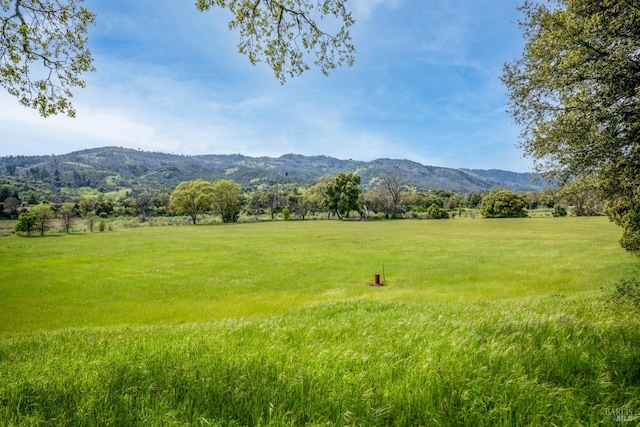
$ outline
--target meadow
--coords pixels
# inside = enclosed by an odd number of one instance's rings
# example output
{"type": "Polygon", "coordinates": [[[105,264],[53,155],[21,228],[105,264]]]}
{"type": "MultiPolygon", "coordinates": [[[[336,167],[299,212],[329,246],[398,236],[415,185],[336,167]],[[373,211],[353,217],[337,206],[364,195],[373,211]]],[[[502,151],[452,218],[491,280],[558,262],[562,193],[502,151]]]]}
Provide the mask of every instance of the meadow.
{"type": "Polygon", "coordinates": [[[28,238],[4,237],[0,241],[0,424],[8,425],[433,425],[595,425],[637,420],[640,413],[640,314],[629,307],[608,304],[605,291],[622,278],[640,277],[640,263],[616,244],[621,231],[604,218],[537,218],[490,220],[465,218],[445,221],[380,221],[368,222],[306,221],[204,226],[156,227],[28,238]],[[380,274],[386,286],[370,287],[374,274],[380,274]]]}

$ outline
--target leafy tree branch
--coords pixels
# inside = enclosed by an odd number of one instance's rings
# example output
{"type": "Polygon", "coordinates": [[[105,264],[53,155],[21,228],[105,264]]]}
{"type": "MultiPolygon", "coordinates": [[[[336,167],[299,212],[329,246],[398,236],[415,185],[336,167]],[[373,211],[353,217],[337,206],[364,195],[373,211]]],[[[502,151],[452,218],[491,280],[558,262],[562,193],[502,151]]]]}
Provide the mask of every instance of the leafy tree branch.
{"type": "Polygon", "coordinates": [[[350,13],[346,8],[346,1],[334,0],[215,0],[198,0],[196,5],[202,11],[217,7],[228,9],[234,18],[229,21],[229,28],[239,31],[240,39],[238,43],[239,52],[247,56],[252,65],[264,62],[272,69],[277,79],[283,84],[288,77],[295,77],[310,69],[307,58],[308,54],[315,57],[314,64],[326,75],[333,69],[344,64],[353,65],[355,48],[351,41],[349,29],[355,22],[350,13]],[[339,24],[339,29],[333,34],[324,31],[318,26],[317,21],[331,15],[339,24]]]}
{"type": "Polygon", "coordinates": [[[81,78],[82,74],[94,70],[90,50],[86,47],[87,39],[86,34],[89,26],[94,23],[95,15],[82,6],[82,0],[0,0],[0,84],[23,105],[38,110],[42,116],[64,113],[72,117],[76,114],[70,99],[74,88],[86,86],[81,78]]]}

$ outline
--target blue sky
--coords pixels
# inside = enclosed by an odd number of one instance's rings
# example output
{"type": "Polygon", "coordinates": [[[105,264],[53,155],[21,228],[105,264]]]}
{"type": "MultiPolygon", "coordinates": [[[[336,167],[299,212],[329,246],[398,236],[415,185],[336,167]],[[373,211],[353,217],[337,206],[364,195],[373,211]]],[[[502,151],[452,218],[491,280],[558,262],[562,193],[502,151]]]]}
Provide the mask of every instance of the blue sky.
{"type": "Polygon", "coordinates": [[[276,157],[283,154],[326,155],[343,159],[368,160],[379,158],[407,159],[436,166],[529,171],[531,163],[516,145],[519,132],[508,112],[506,91],[499,79],[504,63],[520,56],[524,44],[516,23],[518,2],[511,0],[350,0],[349,5],[357,22],[351,32],[357,49],[355,66],[335,70],[326,78],[315,68],[281,86],[266,65],[253,66],[236,51],[237,35],[227,29],[228,12],[217,8],[201,14],[194,6],[194,0],[86,0],[86,6],[98,14],[96,25],[90,29],[90,45],[97,71],[86,76],[87,88],[77,91],[73,101],[78,114],[74,120],[65,116],[40,118],[35,111],[25,109],[6,93],[0,93],[0,155],[62,154],[81,149],[109,145],[179,154],[239,154],[276,157]]]}

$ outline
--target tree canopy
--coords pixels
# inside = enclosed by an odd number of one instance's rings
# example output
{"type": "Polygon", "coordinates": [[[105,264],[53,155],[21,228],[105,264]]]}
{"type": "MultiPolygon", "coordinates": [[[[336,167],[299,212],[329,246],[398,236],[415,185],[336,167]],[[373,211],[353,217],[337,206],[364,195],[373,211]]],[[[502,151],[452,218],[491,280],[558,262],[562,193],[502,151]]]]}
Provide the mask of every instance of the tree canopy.
{"type": "Polygon", "coordinates": [[[229,223],[236,222],[241,211],[242,205],[242,190],[241,186],[232,181],[222,179],[213,183],[211,189],[211,205],[214,212],[221,216],[224,223],[229,223]]]}
{"type": "Polygon", "coordinates": [[[31,232],[35,227],[37,223],[37,219],[36,215],[32,212],[28,211],[24,211],[19,214],[18,219],[16,223],[14,228],[17,233],[26,233],[27,236],[30,236],[31,232]]]}
{"type": "MultiPolygon", "coordinates": [[[[85,86],[82,74],[94,70],[91,53],[87,46],[87,30],[95,21],[96,15],[83,6],[84,0],[0,0],[0,84],[24,106],[36,108],[43,117],[60,113],[75,117],[75,110],[70,100],[76,88],[85,86]]],[[[310,58],[314,58],[313,63],[326,75],[333,69],[344,64],[353,65],[355,48],[351,42],[349,28],[355,23],[343,0],[196,0],[196,7],[201,11],[217,8],[229,10],[232,17],[228,24],[230,30],[239,31],[238,49],[253,65],[263,62],[267,64],[281,83],[308,70],[310,58]],[[333,25],[324,20],[323,24],[338,29],[334,32],[328,32],[318,23],[326,17],[339,24],[333,25]]]]}
{"type": "Polygon", "coordinates": [[[197,223],[197,217],[211,209],[213,193],[213,187],[211,183],[201,179],[198,180],[181,182],[171,194],[170,205],[173,211],[178,214],[188,215],[191,219],[194,225],[197,223]]]}
{"type": "Polygon", "coordinates": [[[361,181],[361,177],[356,173],[338,173],[334,180],[326,185],[326,204],[330,212],[335,213],[340,219],[343,216],[348,216],[351,211],[355,211],[362,212],[359,201],[361,193],[360,185],[361,181]]]}
{"type": "Polygon", "coordinates": [[[502,79],[509,91],[511,111],[517,123],[522,126],[521,144],[526,154],[534,159],[538,170],[563,182],[587,173],[597,177],[598,189],[607,204],[610,218],[625,229],[621,244],[628,250],[640,255],[640,7],[635,0],[553,0],[543,4],[527,0],[522,7],[524,18],[520,23],[526,42],[522,57],[506,65],[502,79]]]}
{"type": "Polygon", "coordinates": [[[45,232],[49,230],[51,226],[51,220],[54,218],[55,214],[52,208],[49,204],[41,203],[31,208],[31,212],[35,215],[36,219],[36,229],[40,231],[40,235],[43,236],[45,232]]]}
{"type": "Polygon", "coordinates": [[[508,190],[500,189],[496,189],[483,196],[479,210],[481,214],[488,218],[514,218],[527,217],[526,207],[527,205],[525,198],[521,194],[508,190]]]}

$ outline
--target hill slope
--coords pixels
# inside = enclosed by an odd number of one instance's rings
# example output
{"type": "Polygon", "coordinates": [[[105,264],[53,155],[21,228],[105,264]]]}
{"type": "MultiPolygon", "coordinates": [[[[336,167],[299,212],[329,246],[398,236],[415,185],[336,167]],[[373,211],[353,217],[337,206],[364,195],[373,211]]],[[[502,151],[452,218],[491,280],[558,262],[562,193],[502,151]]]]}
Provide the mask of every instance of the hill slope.
{"type": "Polygon", "coordinates": [[[71,188],[88,187],[110,190],[119,187],[169,189],[182,181],[202,178],[206,180],[230,179],[246,187],[289,183],[314,184],[321,176],[343,172],[356,172],[361,175],[363,188],[374,187],[380,177],[388,173],[396,175],[408,185],[421,190],[438,189],[459,192],[482,192],[498,186],[519,191],[533,191],[542,189],[544,182],[532,180],[533,174],[493,170],[456,169],[424,165],[407,160],[381,159],[370,161],[342,160],[326,156],[308,156],[289,154],[277,158],[244,156],[239,154],[229,155],[207,155],[189,156],[150,152],[114,147],[106,147],[79,151],[63,155],[41,156],[9,156],[0,158],[0,174],[46,182],[71,188]]]}

